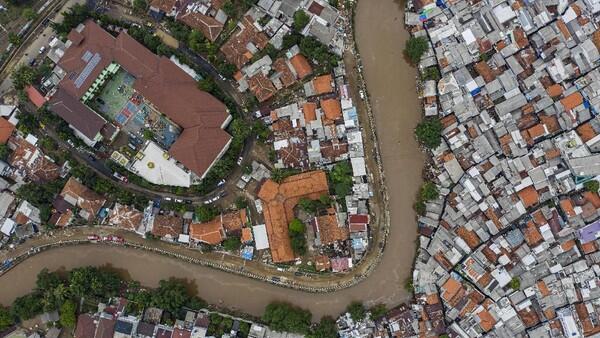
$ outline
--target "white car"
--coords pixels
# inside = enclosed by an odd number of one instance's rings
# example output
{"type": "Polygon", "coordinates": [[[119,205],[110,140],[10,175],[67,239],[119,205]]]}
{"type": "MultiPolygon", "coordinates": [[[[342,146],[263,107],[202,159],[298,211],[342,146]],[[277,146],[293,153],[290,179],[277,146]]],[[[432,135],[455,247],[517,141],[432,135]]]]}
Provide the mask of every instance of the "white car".
{"type": "Polygon", "coordinates": [[[39,49],[39,54],[43,54],[46,50],[46,48],[47,47],[43,46],[39,49]]]}
{"type": "Polygon", "coordinates": [[[241,164],[243,160],[243,156],[240,156],[237,161],[237,165],[241,165],[241,164]]]}

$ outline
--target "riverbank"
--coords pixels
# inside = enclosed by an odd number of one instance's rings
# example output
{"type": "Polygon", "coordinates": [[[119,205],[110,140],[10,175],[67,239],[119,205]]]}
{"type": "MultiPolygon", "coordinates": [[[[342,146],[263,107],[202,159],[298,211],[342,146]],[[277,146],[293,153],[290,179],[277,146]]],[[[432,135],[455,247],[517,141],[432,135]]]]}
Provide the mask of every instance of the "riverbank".
{"type": "Polygon", "coordinates": [[[265,305],[273,300],[284,300],[310,309],[317,318],[326,314],[337,315],[351,300],[359,300],[371,304],[379,302],[396,305],[410,299],[410,294],[403,289],[404,280],[410,277],[416,236],[416,224],[412,207],[413,200],[420,183],[423,156],[420,152],[413,137],[413,129],[420,117],[420,109],[415,90],[415,70],[404,62],[401,51],[409,34],[403,29],[401,8],[391,0],[372,2],[364,0],[359,3],[355,18],[357,43],[363,58],[363,66],[373,107],[389,195],[389,210],[391,219],[388,240],[383,257],[369,277],[361,283],[337,292],[326,294],[314,294],[282,288],[259,281],[146,252],[118,247],[100,246],[89,246],[54,249],[29,259],[2,277],[3,285],[9,286],[0,293],[0,302],[5,304],[33,287],[36,273],[42,268],[57,269],[88,265],[110,265],[148,286],[154,286],[161,279],[171,276],[187,279],[197,285],[198,293],[212,303],[221,304],[253,314],[260,314],[265,305]]]}

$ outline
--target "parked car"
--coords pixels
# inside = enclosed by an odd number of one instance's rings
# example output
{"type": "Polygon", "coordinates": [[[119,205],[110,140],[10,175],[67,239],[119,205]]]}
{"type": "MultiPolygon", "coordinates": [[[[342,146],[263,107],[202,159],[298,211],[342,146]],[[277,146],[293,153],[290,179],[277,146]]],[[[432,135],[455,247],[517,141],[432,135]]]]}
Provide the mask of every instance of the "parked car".
{"type": "Polygon", "coordinates": [[[240,156],[237,161],[237,165],[241,165],[241,164],[243,160],[243,156],[240,156]]]}
{"type": "Polygon", "coordinates": [[[226,182],[226,181],[227,180],[223,179],[217,183],[217,187],[223,186],[226,182]]]}
{"type": "Polygon", "coordinates": [[[46,46],[42,46],[39,50],[39,54],[43,54],[46,50],[46,46]]]}

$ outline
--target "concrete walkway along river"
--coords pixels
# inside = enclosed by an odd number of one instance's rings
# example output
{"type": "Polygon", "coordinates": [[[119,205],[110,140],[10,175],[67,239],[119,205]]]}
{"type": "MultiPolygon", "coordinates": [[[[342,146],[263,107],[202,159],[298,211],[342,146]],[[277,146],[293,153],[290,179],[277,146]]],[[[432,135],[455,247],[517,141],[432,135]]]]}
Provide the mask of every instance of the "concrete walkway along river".
{"type": "Polygon", "coordinates": [[[376,124],[389,194],[391,221],[391,230],[383,258],[370,277],[355,286],[336,292],[325,294],[312,294],[283,288],[224,272],[198,266],[162,256],[119,247],[86,245],[53,249],[27,260],[1,277],[0,303],[8,304],[16,297],[29,291],[34,287],[36,274],[45,267],[51,270],[88,265],[109,265],[127,273],[129,277],[151,287],[157,285],[158,281],[169,277],[186,278],[197,286],[199,295],[211,303],[219,304],[254,314],[261,314],[265,305],[274,300],[284,300],[311,310],[316,318],[326,314],[337,315],[351,300],[361,300],[369,304],[384,302],[393,305],[406,301],[410,296],[403,288],[404,281],[410,276],[415,248],[416,226],[412,204],[421,180],[421,173],[424,157],[420,152],[413,136],[413,129],[420,118],[420,110],[415,89],[415,70],[405,63],[402,56],[402,50],[408,34],[403,28],[403,13],[400,5],[392,0],[360,0],[355,17],[357,42],[361,53],[367,85],[376,119],[376,124]]]}

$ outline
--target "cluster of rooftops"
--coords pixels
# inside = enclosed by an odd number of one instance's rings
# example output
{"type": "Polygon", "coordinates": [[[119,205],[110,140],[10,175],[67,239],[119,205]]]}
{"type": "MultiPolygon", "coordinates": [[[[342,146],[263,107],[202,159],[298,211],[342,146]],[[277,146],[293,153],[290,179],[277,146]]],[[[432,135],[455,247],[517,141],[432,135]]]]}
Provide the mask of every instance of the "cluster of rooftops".
{"type": "Polygon", "coordinates": [[[115,38],[90,19],[69,33],[63,54],[54,70],[61,80],[56,87],[46,95],[51,110],[65,120],[81,139],[91,146],[102,140],[110,142],[115,138],[118,130],[114,125],[82,102],[86,94],[100,75],[115,64],[124,69],[136,79],[133,85],[135,92],[144,98],[144,102],[151,105],[182,129],[181,134],[168,150],[168,154],[197,176],[202,178],[227,148],[232,137],[224,130],[231,118],[225,105],[209,94],[198,89],[195,80],[168,58],[158,57],[123,31],[115,38]]]}
{"type": "Polygon", "coordinates": [[[405,21],[413,36],[425,37],[430,47],[419,63],[421,72],[436,66],[441,76],[424,80],[420,87],[425,115],[442,120],[442,144],[432,151],[434,180],[440,193],[438,198],[426,204],[426,212],[418,217],[419,245],[413,275],[416,302],[397,314],[396,327],[398,335],[450,333],[465,337],[488,335],[503,337],[591,336],[600,332],[599,302],[600,292],[600,228],[597,221],[600,216],[600,198],[590,182],[598,180],[598,117],[600,46],[598,23],[600,2],[593,0],[565,1],[425,1],[413,1],[412,11],[406,13],[405,21]]]}

